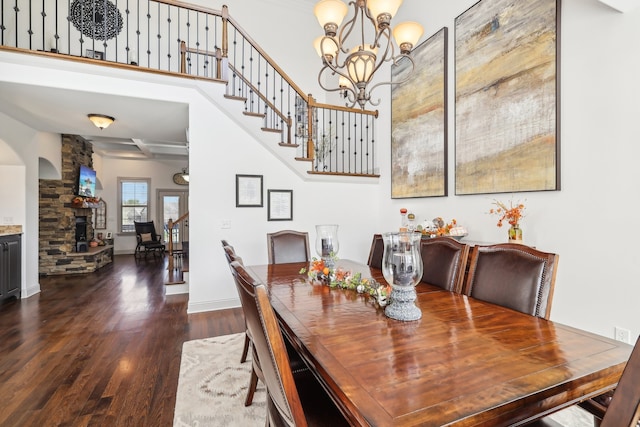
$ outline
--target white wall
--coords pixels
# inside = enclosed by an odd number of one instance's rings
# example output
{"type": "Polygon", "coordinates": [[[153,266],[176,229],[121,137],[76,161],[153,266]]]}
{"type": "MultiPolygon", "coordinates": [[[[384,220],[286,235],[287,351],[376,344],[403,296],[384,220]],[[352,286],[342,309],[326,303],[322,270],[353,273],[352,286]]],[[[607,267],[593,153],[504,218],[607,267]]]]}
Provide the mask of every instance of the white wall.
{"type": "Polygon", "coordinates": [[[11,218],[6,221],[16,225],[22,225],[23,234],[22,239],[22,297],[25,298],[39,292],[40,288],[38,280],[38,207],[39,203],[38,160],[38,147],[45,141],[51,141],[51,134],[38,132],[7,116],[0,113],[0,152],[12,154],[0,158],[0,172],[6,179],[0,180],[0,195],[3,201],[0,205],[0,218],[11,218]]]}
{"type": "MultiPolygon", "coordinates": [[[[630,329],[632,339],[640,334],[640,287],[636,278],[636,267],[640,262],[640,252],[634,248],[640,233],[635,224],[635,207],[639,201],[640,169],[636,166],[640,151],[636,122],[640,109],[640,56],[635,55],[640,38],[640,8],[622,15],[595,0],[562,0],[561,47],[561,191],[549,192],[515,193],[512,198],[526,200],[527,215],[522,224],[525,242],[540,249],[560,254],[560,259],[551,319],[613,338],[614,326],[630,329]]],[[[453,0],[445,2],[408,1],[404,2],[395,21],[417,20],[425,26],[424,40],[444,26],[449,27],[449,197],[390,200],[390,153],[383,148],[379,149],[382,180],[380,199],[381,227],[397,224],[399,207],[406,207],[415,213],[420,221],[440,216],[446,219],[455,218],[471,232],[468,239],[493,242],[507,241],[506,230],[495,227],[495,218],[487,214],[493,198],[509,201],[511,194],[455,196],[455,114],[454,18],[474,4],[476,0],[453,0]]],[[[390,109],[387,103],[381,107],[378,130],[389,129],[390,109]]],[[[378,141],[389,141],[389,135],[378,134],[378,141]]]]}
{"type": "Polygon", "coordinates": [[[118,216],[118,195],[117,188],[118,178],[149,178],[151,182],[149,206],[149,220],[155,221],[157,233],[161,233],[162,219],[157,217],[157,189],[183,190],[189,188],[174,183],[172,178],[175,173],[179,173],[186,166],[186,162],[174,161],[142,160],[131,159],[127,160],[104,158],[94,154],[94,165],[103,189],[95,192],[107,203],[107,228],[103,230],[96,230],[104,233],[113,232],[115,254],[133,254],[137,243],[134,235],[126,235],[118,234],[117,220],[118,216]]]}

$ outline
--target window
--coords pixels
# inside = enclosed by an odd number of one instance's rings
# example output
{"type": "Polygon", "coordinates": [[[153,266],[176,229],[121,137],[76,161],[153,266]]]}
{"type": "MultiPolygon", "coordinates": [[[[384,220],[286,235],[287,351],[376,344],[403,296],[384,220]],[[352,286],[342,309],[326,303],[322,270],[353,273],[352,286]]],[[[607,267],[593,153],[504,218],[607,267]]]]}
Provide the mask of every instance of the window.
{"type": "Polygon", "coordinates": [[[118,229],[120,233],[135,233],[134,221],[149,221],[150,179],[146,178],[118,178],[118,201],[119,205],[118,224],[118,229]]]}

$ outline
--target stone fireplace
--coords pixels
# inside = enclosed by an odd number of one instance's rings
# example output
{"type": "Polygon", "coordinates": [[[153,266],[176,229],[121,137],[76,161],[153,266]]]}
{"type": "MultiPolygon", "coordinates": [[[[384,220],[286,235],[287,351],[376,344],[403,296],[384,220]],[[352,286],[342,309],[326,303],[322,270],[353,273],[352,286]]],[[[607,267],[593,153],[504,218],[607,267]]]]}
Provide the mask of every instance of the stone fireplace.
{"type": "Polygon", "coordinates": [[[62,135],[62,180],[39,180],[39,275],[70,274],[92,272],[105,265],[112,262],[113,247],[90,248],[89,243],[94,236],[93,223],[93,208],[72,208],[72,200],[75,196],[80,165],[92,166],[93,149],[91,143],[79,136],[69,135],[62,135]]]}

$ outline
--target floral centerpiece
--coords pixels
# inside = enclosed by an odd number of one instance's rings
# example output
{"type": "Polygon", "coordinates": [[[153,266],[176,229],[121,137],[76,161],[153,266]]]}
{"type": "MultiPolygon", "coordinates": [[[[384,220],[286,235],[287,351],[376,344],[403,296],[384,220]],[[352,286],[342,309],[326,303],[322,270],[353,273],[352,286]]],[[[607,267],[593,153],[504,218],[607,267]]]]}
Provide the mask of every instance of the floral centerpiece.
{"type": "Polygon", "coordinates": [[[502,202],[494,199],[493,205],[497,207],[490,209],[489,213],[499,217],[497,224],[498,227],[502,227],[504,222],[507,222],[511,226],[509,230],[509,240],[520,242],[522,241],[522,231],[520,227],[520,222],[524,215],[525,205],[518,201],[515,205],[512,199],[509,203],[509,206],[502,202]]]}
{"type": "MultiPolygon", "coordinates": [[[[384,306],[388,303],[388,299],[391,291],[390,287],[379,283],[372,278],[363,278],[361,273],[353,273],[340,267],[328,267],[323,259],[313,258],[308,273],[305,267],[300,270],[300,274],[305,274],[314,282],[319,282],[333,288],[353,290],[360,294],[366,294],[373,297],[380,306],[384,306]]],[[[334,255],[334,264],[336,259],[334,255]]]]}

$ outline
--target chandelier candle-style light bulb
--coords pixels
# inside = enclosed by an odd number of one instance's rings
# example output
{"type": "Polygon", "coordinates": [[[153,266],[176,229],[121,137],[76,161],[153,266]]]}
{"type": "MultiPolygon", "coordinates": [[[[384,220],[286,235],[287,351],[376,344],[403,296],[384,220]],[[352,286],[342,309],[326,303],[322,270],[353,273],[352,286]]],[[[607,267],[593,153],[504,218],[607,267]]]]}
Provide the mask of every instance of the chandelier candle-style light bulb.
{"type": "Polygon", "coordinates": [[[408,55],[421,37],[423,33],[423,28],[418,23],[409,21],[399,24],[393,31],[393,35],[397,45],[399,46],[402,54],[408,55]]]}
{"type": "Polygon", "coordinates": [[[348,7],[341,0],[321,0],[314,8],[314,13],[321,26],[325,31],[325,35],[330,36],[335,36],[337,29],[341,24],[348,11],[348,7]]]}
{"type": "Polygon", "coordinates": [[[358,104],[363,110],[367,103],[376,106],[380,101],[371,101],[371,93],[377,86],[403,83],[409,78],[415,65],[410,55],[413,48],[417,43],[423,32],[422,26],[414,22],[401,23],[392,31],[391,22],[403,0],[353,0],[349,4],[353,6],[353,16],[342,25],[349,8],[342,0],[320,0],[314,8],[314,13],[325,34],[314,41],[314,46],[322,60],[323,65],[318,76],[318,82],[323,89],[330,92],[338,91],[346,97],[348,106],[352,107],[358,104]],[[411,70],[403,81],[388,81],[375,84],[370,88],[368,86],[377,70],[386,62],[394,64],[404,58],[411,62],[411,70]],[[326,81],[328,76],[339,76],[337,87],[328,87],[326,81]],[[371,38],[366,41],[365,34],[371,38]]]}

